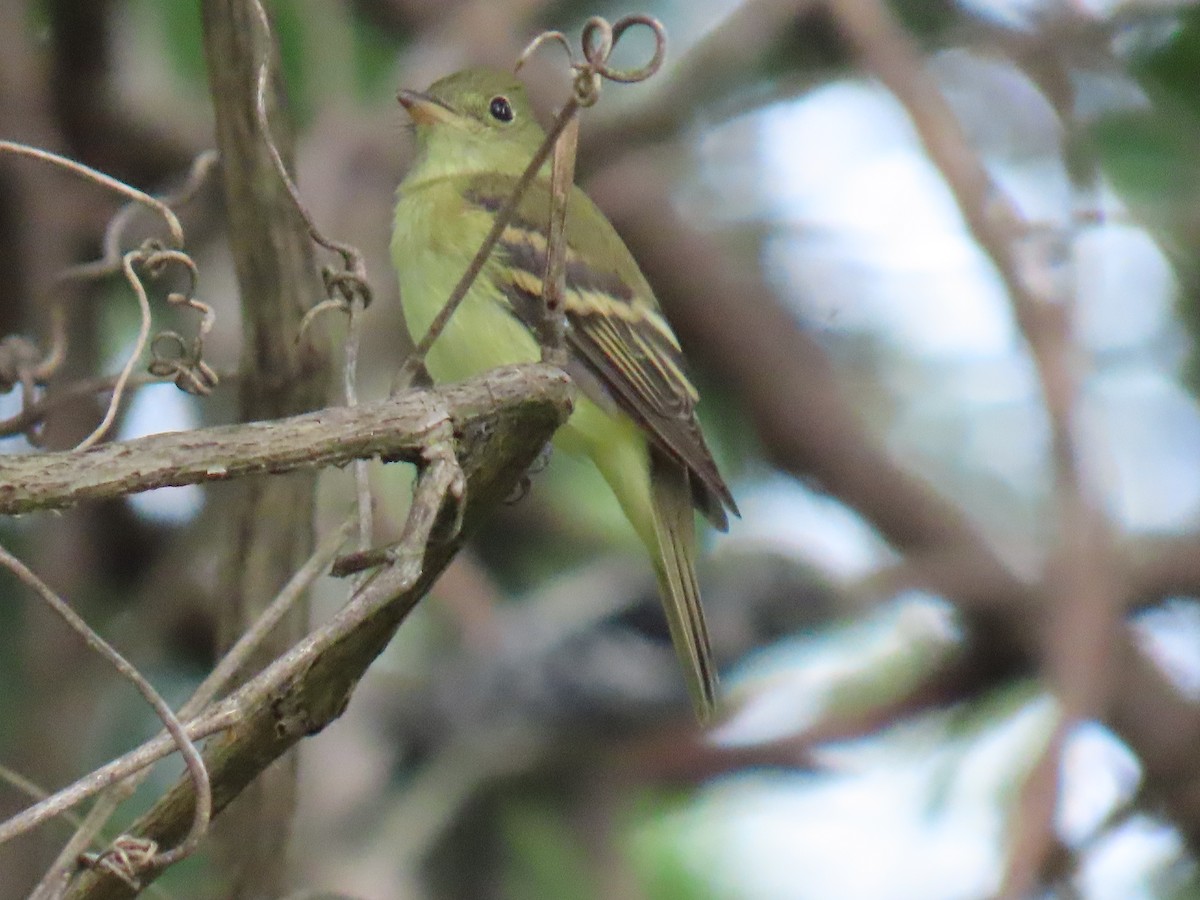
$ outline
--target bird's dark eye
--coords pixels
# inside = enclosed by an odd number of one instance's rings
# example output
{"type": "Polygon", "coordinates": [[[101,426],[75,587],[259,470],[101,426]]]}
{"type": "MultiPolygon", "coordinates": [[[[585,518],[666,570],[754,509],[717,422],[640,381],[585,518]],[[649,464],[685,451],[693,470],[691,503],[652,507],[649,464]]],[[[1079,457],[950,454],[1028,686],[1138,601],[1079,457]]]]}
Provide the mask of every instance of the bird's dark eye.
{"type": "Polygon", "coordinates": [[[509,100],[503,96],[497,96],[491,99],[489,107],[489,111],[492,117],[500,122],[507,123],[512,121],[514,117],[514,112],[509,100]]]}

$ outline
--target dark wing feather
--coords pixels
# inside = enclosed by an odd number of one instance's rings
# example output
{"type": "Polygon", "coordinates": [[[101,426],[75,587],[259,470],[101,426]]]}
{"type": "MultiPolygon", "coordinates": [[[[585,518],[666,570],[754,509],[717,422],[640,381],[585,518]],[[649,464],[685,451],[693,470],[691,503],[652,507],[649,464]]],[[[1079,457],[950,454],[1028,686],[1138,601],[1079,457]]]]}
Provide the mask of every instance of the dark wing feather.
{"type": "MultiPolygon", "coordinates": [[[[606,406],[614,402],[661,448],[687,468],[694,505],[718,528],[727,528],[726,509],[737,515],[737,506],[712,457],[694,414],[697,394],[687,376],[679,343],[659,310],[649,286],[617,233],[577,187],[570,197],[566,228],[567,245],[565,310],[568,322],[567,341],[573,357],[604,387],[609,397],[594,398],[606,406]]],[[[542,315],[541,283],[544,272],[551,195],[547,183],[535,180],[526,193],[510,226],[505,230],[498,247],[509,266],[497,276],[517,316],[533,329],[542,315]]],[[[517,181],[507,176],[486,175],[475,177],[465,195],[469,203],[496,213],[517,181]]]]}
{"type": "Polygon", "coordinates": [[[647,336],[648,329],[625,323],[614,323],[594,313],[574,314],[568,309],[568,342],[610,392],[621,408],[664,449],[683,463],[689,472],[694,504],[716,527],[724,530],[729,526],[725,509],[737,513],[736,505],[712,457],[694,413],[695,398],[677,389],[678,378],[682,373],[681,358],[676,348],[647,336]]]}

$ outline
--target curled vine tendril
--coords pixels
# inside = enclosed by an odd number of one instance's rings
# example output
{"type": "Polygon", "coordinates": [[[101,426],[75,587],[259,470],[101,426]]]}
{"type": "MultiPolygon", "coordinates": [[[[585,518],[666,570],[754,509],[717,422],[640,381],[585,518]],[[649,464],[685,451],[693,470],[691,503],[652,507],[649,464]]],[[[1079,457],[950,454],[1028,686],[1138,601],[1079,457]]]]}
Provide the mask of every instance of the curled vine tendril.
{"type": "MultiPolygon", "coordinates": [[[[196,267],[184,250],[184,232],[173,207],[187,203],[199,192],[219,159],[213,150],[197,155],[181,188],[168,196],[154,197],[77,162],[37,148],[0,140],[0,152],[31,158],[70,171],[130,200],[108,222],[102,244],[101,258],[72,266],[59,273],[47,293],[50,305],[49,347],[44,353],[36,343],[19,335],[0,338],[0,394],[22,387],[21,412],[0,422],[0,437],[23,433],[32,445],[38,445],[44,412],[53,404],[43,402],[40,391],[61,366],[67,355],[67,299],[57,293],[62,286],[122,274],[137,296],[142,320],[135,350],[115,381],[103,422],[79,447],[88,447],[101,439],[113,421],[134,364],[149,336],[150,320],[148,300],[135,268],[143,268],[152,276],[169,264],[183,264],[188,270],[190,285],[187,295],[171,295],[169,302],[198,309],[206,315],[204,333],[211,327],[212,310],[192,299],[196,284],[196,267]],[[121,251],[122,237],[139,209],[151,209],[165,221],[168,239],[144,242],[137,250],[121,251]]],[[[207,384],[209,391],[216,382],[216,373],[201,360],[203,332],[189,348],[187,367],[192,374],[176,381],[185,390],[207,384]]]]}
{"type": "Polygon", "coordinates": [[[142,261],[142,267],[153,277],[160,277],[169,266],[182,266],[189,279],[188,289],[184,292],[170,292],[166,300],[172,306],[189,308],[201,313],[201,322],[194,337],[189,341],[175,331],[165,330],[156,334],[150,343],[151,360],[148,366],[148,372],[156,377],[170,378],[182,391],[199,396],[208,396],[219,381],[217,374],[203,358],[205,339],[214,325],[215,315],[211,307],[197,300],[194,295],[198,274],[196,266],[191,257],[178,251],[159,247],[149,247],[142,261]]]}
{"type": "Polygon", "coordinates": [[[573,186],[578,136],[578,111],[598,102],[602,81],[606,79],[620,83],[636,83],[650,78],[661,68],[666,52],[666,31],[658,20],[647,15],[638,14],[624,17],[613,24],[600,17],[592,17],[585,24],[581,35],[582,61],[576,61],[569,43],[560,31],[548,31],[534,38],[518,58],[516,67],[518,71],[533,52],[545,43],[557,43],[566,51],[572,71],[572,96],[559,115],[559,136],[555,137],[551,178],[552,205],[542,295],[544,301],[543,316],[538,331],[543,361],[565,366],[566,220],[570,192],[573,186]],[[611,55],[623,34],[637,24],[648,28],[654,37],[654,51],[650,60],[642,66],[630,69],[620,69],[610,65],[611,55]]]}
{"type": "Polygon", "coordinates": [[[560,31],[547,31],[536,36],[519,56],[515,69],[519,71],[532,55],[544,44],[553,43],[560,45],[567,54],[574,76],[574,95],[576,103],[583,108],[593,106],[598,99],[601,79],[627,84],[645,81],[657,73],[665,60],[667,40],[664,25],[654,17],[643,14],[627,15],[611,24],[602,17],[594,16],[585,23],[581,36],[583,61],[577,60],[566,37],[560,31]],[[611,66],[609,60],[622,35],[631,28],[639,25],[649,28],[654,40],[654,49],[651,59],[640,67],[623,69],[611,66]]]}
{"type": "Polygon", "coordinates": [[[128,835],[123,835],[101,854],[85,853],[80,858],[80,863],[89,868],[115,876],[129,888],[136,891],[141,890],[142,886],[140,876],[155,860],[158,850],[158,844],[152,840],[128,835]]]}

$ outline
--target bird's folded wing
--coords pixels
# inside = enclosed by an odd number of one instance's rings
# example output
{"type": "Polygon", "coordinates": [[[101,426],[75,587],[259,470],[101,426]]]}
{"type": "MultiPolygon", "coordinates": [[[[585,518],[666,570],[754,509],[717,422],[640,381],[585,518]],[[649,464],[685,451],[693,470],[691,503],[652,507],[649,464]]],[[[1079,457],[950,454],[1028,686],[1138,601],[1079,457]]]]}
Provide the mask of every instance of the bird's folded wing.
{"type": "MultiPolygon", "coordinates": [[[[705,442],[693,410],[699,396],[687,376],[679,343],[655,302],[651,289],[615,230],[580,190],[572,191],[566,223],[567,242],[565,307],[569,348],[605,388],[610,398],[662,448],[679,460],[689,470],[695,504],[719,529],[727,527],[726,508],[736,514],[737,508],[705,442]]],[[[497,248],[507,265],[493,268],[498,285],[519,318],[533,329],[543,316],[542,286],[545,273],[550,202],[550,190],[544,182],[532,182],[511,223],[502,234],[497,248]]],[[[517,179],[495,175],[475,176],[463,195],[469,204],[493,213],[501,208],[517,179]]]]}

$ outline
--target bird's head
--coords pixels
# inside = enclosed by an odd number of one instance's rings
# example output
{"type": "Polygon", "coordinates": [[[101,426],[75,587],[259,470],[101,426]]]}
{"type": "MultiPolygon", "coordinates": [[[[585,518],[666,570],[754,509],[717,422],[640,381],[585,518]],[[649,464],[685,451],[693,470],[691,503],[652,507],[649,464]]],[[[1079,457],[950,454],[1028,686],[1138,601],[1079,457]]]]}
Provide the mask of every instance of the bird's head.
{"type": "Polygon", "coordinates": [[[414,123],[418,148],[414,169],[427,178],[483,171],[520,175],[544,138],[544,132],[536,120],[524,88],[512,75],[497,70],[470,68],[440,79],[423,92],[401,90],[397,97],[414,123]]]}

